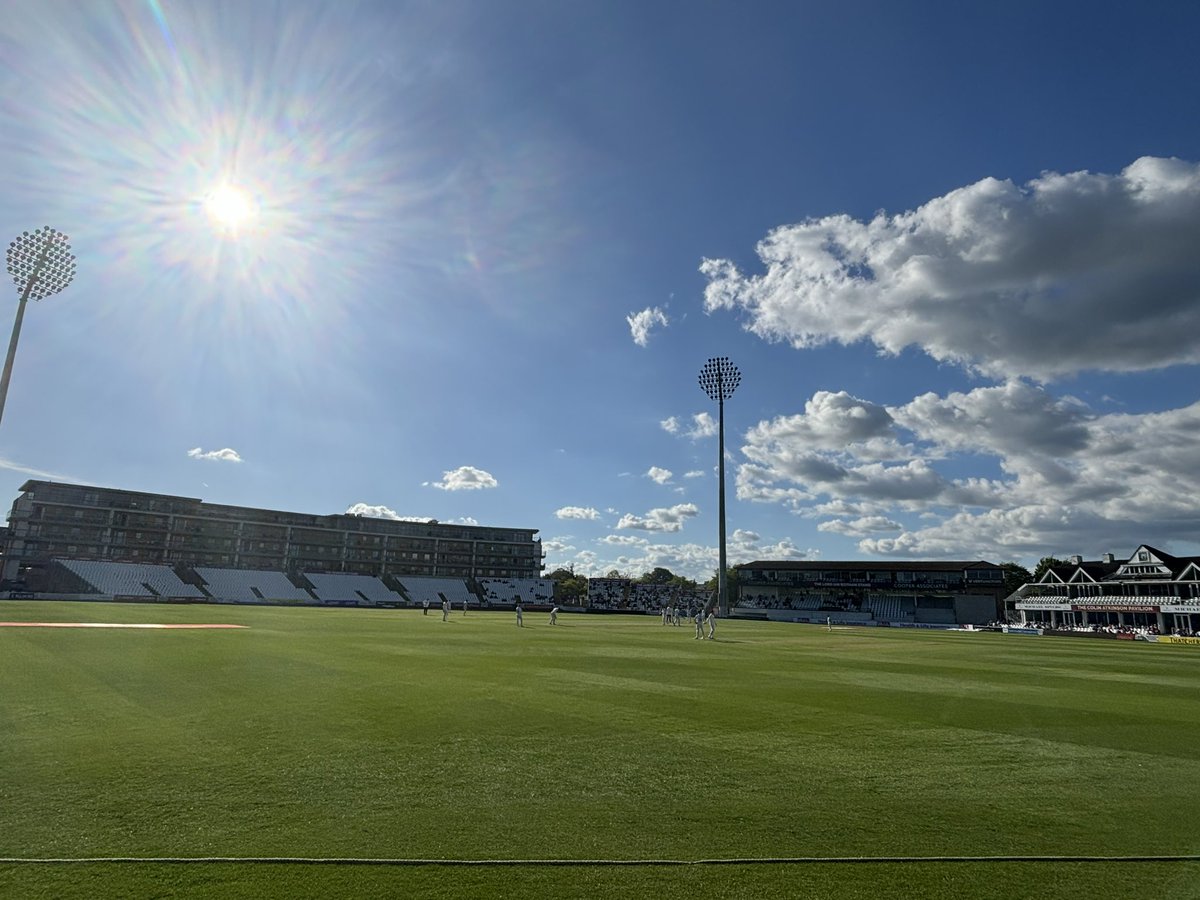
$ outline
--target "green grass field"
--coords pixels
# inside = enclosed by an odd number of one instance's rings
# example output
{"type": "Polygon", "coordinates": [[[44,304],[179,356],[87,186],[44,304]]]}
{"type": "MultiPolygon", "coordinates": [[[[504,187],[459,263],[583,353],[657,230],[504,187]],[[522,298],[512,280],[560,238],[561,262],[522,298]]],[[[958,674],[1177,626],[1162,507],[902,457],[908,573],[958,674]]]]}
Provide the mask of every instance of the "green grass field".
{"type": "Polygon", "coordinates": [[[222,862],[0,863],[0,897],[192,896],[811,897],[843,898],[1200,897],[1200,864],[1192,862],[811,862],[678,865],[686,861],[812,857],[1188,856],[1200,853],[1200,655],[1196,648],[1071,639],[815,627],[721,620],[715,642],[695,642],[692,627],[662,627],[656,618],[562,615],[556,628],[534,613],[519,631],[511,614],[457,612],[447,624],[434,612],[1,602],[0,621],[236,623],[236,630],[0,628],[0,858],[199,857],[492,861],[487,866],[222,862]],[[506,865],[513,860],[654,861],[636,865],[506,865]]]}

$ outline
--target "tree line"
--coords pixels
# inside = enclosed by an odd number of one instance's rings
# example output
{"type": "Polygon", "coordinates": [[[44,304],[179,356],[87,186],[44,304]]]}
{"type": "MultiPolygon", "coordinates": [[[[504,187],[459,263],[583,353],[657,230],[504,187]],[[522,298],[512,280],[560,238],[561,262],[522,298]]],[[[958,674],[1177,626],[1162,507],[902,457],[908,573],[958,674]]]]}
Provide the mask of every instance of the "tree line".
{"type": "MultiPolygon", "coordinates": [[[[717,589],[718,571],[714,570],[713,575],[705,582],[698,582],[685,576],[675,574],[665,567],[656,567],[638,577],[612,569],[603,577],[612,578],[626,578],[634,583],[675,586],[683,590],[698,590],[713,591],[717,589]]],[[[571,604],[581,604],[587,595],[589,576],[576,573],[573,567],[557,569],[543,576],[555,582],[555,601],[571,604]]],[[[727,569],[727,585],[731,596],[735,596],[736,580],[736,569],[727,569]]]]}
{"type": "MultiPolygon", "coordinates": [[[[665,567],[656,567],[638,577],[612,569],[603,577],[612,578],[626,578],[634,583],[675,586],[685,590],[702,590],[713,591],[717,589],[718,574],[716,570],[707,581],[700,583],[681,575],[675,574],[665,567]]],[[[573,567],[563,567],[543,576],[555,582],[555,599],[561,603],[580,604],[587,598],[588,576],[576,573],[573,567]]],[[[1041,558],[1032,572],[1027,568],[1015,562],[1007,562],[999,565],[1003,572],[1005,597],[1023,585],[1039,579],[1049,569],[1066,563],[1052,555],[1041,558]]],[[[737,571],[731,568],[727,572],[727,583],[730,596],[736,598],[737,571]]]]}

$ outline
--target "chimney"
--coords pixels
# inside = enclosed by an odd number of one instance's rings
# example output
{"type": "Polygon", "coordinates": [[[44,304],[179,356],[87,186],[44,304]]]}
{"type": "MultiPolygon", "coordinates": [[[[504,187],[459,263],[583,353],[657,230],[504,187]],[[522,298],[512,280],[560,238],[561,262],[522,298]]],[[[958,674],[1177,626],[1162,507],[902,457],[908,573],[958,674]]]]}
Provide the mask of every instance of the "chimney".
{"type": "Polygon", "coordinates": [[[1106,564],[1110,564],[1114,562],[1114,557],[1112,553],[1109,552],[1102,555],[1102,562],[1106,564]]]}
{"type": "Polygon", "coordinates": [[[1079,555],[1073,555],[1068,558],[1068,563],[1072,565],[1078,566],[1082,564],[1082,557],[1079,555]]]}

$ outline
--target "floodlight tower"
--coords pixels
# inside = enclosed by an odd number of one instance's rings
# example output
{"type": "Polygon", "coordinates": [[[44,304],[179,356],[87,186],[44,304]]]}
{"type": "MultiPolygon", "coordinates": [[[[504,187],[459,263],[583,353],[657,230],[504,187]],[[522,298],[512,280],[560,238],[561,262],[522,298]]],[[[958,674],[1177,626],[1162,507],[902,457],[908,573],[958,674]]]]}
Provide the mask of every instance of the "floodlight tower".
{"type": "Polygon", "coordinates": [[[27,299],[39,300],[63,290],[74,279],[75,261],[66,235],[47,226],[32,233],[24,232],[10,243],[7,253],[7,270],[21,293],[9,346],[0,381],[0,418],[2,418],[27,299]]]}
{"type": "Polygon", "coordinates": [[[715,357],[709,359],[702,368],[699,375],[699,383],[710,399],[717,401],[719,406],[719,445],[718,449],[719,493],[719,559],[718,582],[718,606],[722,617],[729,614],[729,600],[727,587],[726,566],[725,478],[723,405],[725,400],[732,396],[741,379],[741,373],[728,357],[715,357]]]}

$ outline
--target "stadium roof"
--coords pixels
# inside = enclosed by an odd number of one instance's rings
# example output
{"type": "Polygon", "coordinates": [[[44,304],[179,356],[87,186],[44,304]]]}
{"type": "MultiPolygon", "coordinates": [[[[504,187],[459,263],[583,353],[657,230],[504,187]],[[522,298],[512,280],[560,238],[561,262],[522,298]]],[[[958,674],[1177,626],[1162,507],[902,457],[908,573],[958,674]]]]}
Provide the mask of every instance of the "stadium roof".
{"type": "Polygon", "coordinates": [[[847,569],[863,571],[889,571],[896,570],[919,571],[959,571],[967,568],[982,567],[999,568],[996,564],[981,560],[949,560],[941,561],[919,560],[867,561],[799,560],[758,560],[737,565],[734,569],[771,568],[781,570],[810,570],[847,569]]]}

